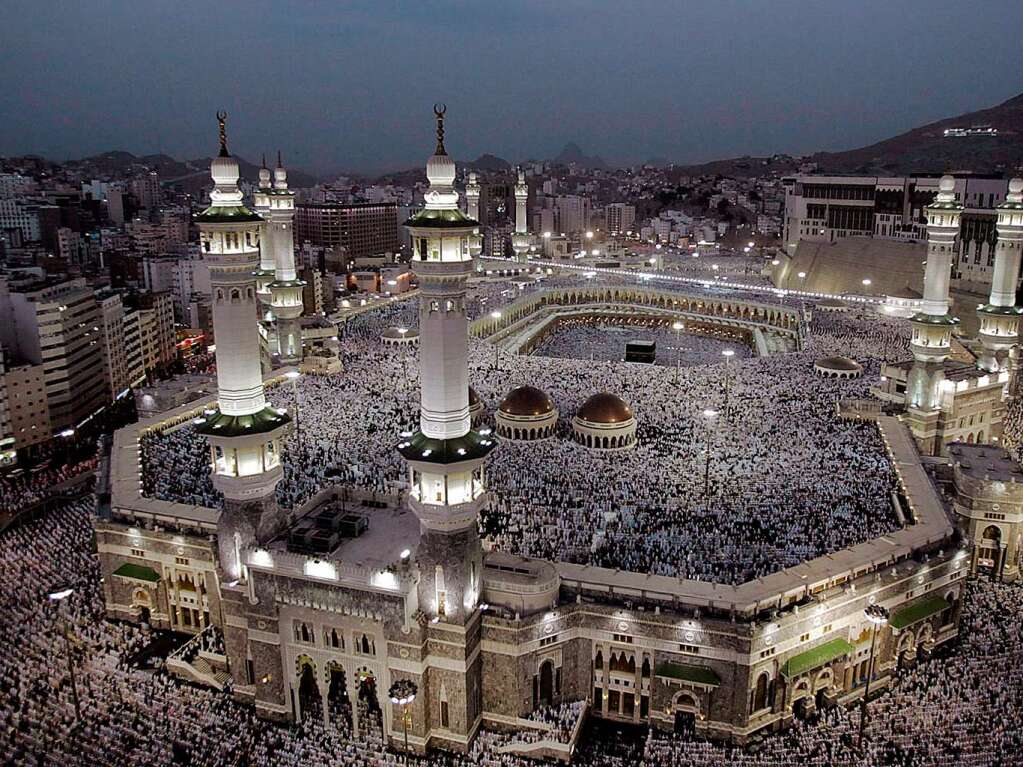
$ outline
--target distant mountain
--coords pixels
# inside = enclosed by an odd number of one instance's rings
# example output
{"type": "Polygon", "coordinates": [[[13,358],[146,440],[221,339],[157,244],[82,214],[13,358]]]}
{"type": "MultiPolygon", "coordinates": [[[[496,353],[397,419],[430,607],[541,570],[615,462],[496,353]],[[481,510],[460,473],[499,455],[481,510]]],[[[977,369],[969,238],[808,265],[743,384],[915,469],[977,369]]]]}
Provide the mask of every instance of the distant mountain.
{"type": "MultiPolygon", "coordinates": [[[[196,194],[210,187],[209,170],[212,158],[202,158],[186,161],[180,161],[163,154],[137,156],[125,151],[111,151],[66,163],[70,167],[99,176],[124,176],[147,168],[156,171],[162,183],[173,183],[187,193],[196,194]]],[[[288,168],[289,187],[304,188],[313,186],[319,182],[318,178],[297,170],[288,168]]],[[[259,167],[237,156],[241,177],[252,182],[257,181],[259,167]]]]}
{"type": "Polygon", "coordinates": [[[490,153],[485,153],[473,161],[465,163],[465,167],[478,170],[499,172],[511,170],[512,165],[507,161],[490,153]]]}
{"type": "Polygon", "coordinates": [[[584,154],[579,146],[573,142],[569,142],[553,160],[553,162],[564,165],[569,165],[573,164],[590,169],[606,169],[607,165],[601,157],[597,156],[590,157],[584,154]]]}
{"type": "Polygon", "coordinates": [[[947,118],[919,127],[869,146],[838,152],[821,152],[798,159],[783,154],[770,157],[740,157],[687,166],[676,166],[673,173],[680,175],[762,176],[771,173],[788,173],[796,171],[803,163],[816,163],[820,172],[894,176],[952,171],[970,171],[982,174],[1001,173],[1008,174],[1023,164],[1023,93],[994,107],[947,118]],[[969,129],[982,127],[994,129],[994,134],[945,135],[945,129],[969,129]]]}

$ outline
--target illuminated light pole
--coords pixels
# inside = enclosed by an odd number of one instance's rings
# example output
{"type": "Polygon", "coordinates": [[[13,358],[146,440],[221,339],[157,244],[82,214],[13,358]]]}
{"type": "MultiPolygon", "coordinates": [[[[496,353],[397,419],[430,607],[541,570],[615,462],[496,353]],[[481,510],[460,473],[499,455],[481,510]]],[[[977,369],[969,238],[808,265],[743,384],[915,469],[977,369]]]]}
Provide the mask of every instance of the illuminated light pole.
{"type": "Polygon", "coordinates": [[[721,354],[725,357],[725,370],[724,393],[723,418],[728,422],[730,413],[729,408],[730,371],[730,362],[735,353],[734,349],[724,349],[721,354]]]}
{"type": "Polygon", "coordinates": [[[679,381],[680,367],[680,355],[681,351],[680,344],[680,333],[685,327],[684,323],[677,321],[673,323],[672,327],[676,332],[676,366],[674,380],[675,385],[678,385],[679,381]]]}
{"type": "Polygon", "coordinates": [[[285,377],[291,381],[294,406],[294,420],[299,452],[301,453],[302,449],[302,441],[299,416],[299,402],[297,388],[297,381],[301,374],[295,370],[290,370],[285,373],[285,377]]]}
{"type": "Polygon", "coordinates": [[[889,611],[881,605],[874,604],[868,606],[864,612],[867,619],[872,626],[872,634],[870,652],[868,664],[868,672],[864,694],[861,703],[861,713],[857,749],[862,751],[862,745],[867,715],[867,704],[874,670],[877,634],[889,621],[889,611]]]}
{"type": "Polygon", "coordinates": [[[402,717],[403,723],[405,752],[409,751],[408,732],[410,713],[409,707],[414,701],[418,691],[417,686],[413,681],[406,679],[401,679],[394,682],[389,689],[388,694],[391,704],[402,706],[402,717]]]}
{"type": "MultiPolygon", "coordinates": [[[[495,351],[494,364],[494,369],[495,371],[499,370],[499,356],[500,346],[496,341],[494,347],[495,351]]],[[[491,312],[491,316],[495,321],[499,321],[503,316],[501,311],[496,310],[491,312]]]]}
{"type": "Polygon", "coordinates": [[[70,638],[70,625],[64,613],[61,609],[61,605],[65,599],[71,596],[74,592],[74,588],[68,587],[48,594],[48,600],[56,605],[62,624],[62,633],[64,634],[68,664],[68,668],[73,702],[76,714],[76,719],[79,723],[82,719],[80,700],[78,695],[72,649],[70,638]]]}
{"type": "Polygon", "coordinates": [[[709,475],[711,450],[713,446],[713,432],[712,425],[718,413],[711,409],[706,409],[702,412],[705,419],[705,460],[704,483],[704,495],[706,498],[709,494],[709,475]]]}

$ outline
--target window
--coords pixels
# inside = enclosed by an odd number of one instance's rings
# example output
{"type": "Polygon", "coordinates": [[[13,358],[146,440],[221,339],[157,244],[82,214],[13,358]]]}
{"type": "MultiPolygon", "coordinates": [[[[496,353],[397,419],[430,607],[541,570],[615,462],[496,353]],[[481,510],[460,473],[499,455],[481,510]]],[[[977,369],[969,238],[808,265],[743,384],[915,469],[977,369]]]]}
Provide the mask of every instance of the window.
{"type": "Polygon", "coordinates": [[[633,643],[633,637],[628,635],[620,634],[613,634],[613,640],[620,643],[631,644],[633,643]]]}
{"type": "Polygon", "coordinates": [[[189,559],[185,557],[175,557],[175,563],[179,565],[183,565],[185,566],[189,565],[189,559]]]}
{"type": "Polygon", "coordinates": [[[760,654],[761,659],[769,657],[774,655],[776,650],[775,646],[764,650],[760,654]]]}
{"type": "Polygon", "coordinates": [[[540,640],[539,646],[544,647],[552,644],[557,641],[558,635],[556,634],[551,636],[545,637],[540,640]]]}
{"type": "Polygon", "coordinates": [[[810,638],[810,634],[809,632],[801,635],[799,640],[801,643],[804,642],[808,641],[810,638]]]}
{"type": "Polygon", "coordinates": [[[131,551],[132,556],[141,558],[145,556],[145,551],[141,549],[136,548],[132,548],[131,551]]]}
{"type": "Polygon", "coordinates": [[[680,644],[679,648],[681,652],[694,655],[698,655],[700,653],[700,649],[698,646],[686,644],[680,644]]]}

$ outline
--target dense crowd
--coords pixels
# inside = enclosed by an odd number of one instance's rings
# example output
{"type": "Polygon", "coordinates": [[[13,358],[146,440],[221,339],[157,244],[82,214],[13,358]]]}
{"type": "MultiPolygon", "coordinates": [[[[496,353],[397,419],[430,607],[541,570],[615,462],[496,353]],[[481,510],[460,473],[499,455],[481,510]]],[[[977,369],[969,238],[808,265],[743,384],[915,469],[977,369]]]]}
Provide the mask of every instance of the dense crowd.
{"type": "MultiPolygon", "coordinates": [[[[889,532],[898,526],[889,498],[896,479],[877,430],[867,423],[842,422],[835,414],[839,399],[865,396],[882,360],[896,358],[907,342],[898,324],[877,316],[816,311],[803,350],[789,354],[695,364],[678,371],[656,366],[610,362],[586,351],[586,341],[560,340],[556,332],[548,341],[547,352],[570,344],[576,359],[502,354],[496,364],[492,345],[472,338],[469,353],[470,382],[491,412],[510,388],[528,382],[550,394],[562,416],[556,438],[530,443],[503,442],[487,461],[492,502],[482,518],[483,530],[495,546],[526,555],[736,584],[889,532]],[[637,448],[608,455],[582,448],[570,438],[570,418],[590,393],[612,391],[630,404],[638,417],[637,448]],[[812,374],[815,357],[850,352],[865,365],[867,376],[857,381],[824,380],[812,374]],[[713,419],[702,415],[707,408],[718,412],[713,419]]],[[[407,469],[394,447],[400,432],[416,429],[418,418],[418,346],[383,346],[379,334],[389,326],[415,327],[418,301],[398,301],[348,319],[343,332],[346,370],[338,374],[304,377],[298,382],[299,433],[289,437],[284,478],[276,491],[280,505],[293,508],[329,484],[344,484],[379,493],[399,493],[406,487],[407,469]]],[[[158,498],[214,507],[221,503],[208,475],[208,450],[205,440],[188,426],[143,439],[143,492],[158,498]]],[[[491,301],[513,282],[493,280],[473,287],[491,301]]],[[[293,406],[290,387],[269,393],[276,406],[293,406]]]]}
{"type": "Polygon", "coordinates": [[[54,466],[38,466],[29,471],[22,471],[16,475],[9,475],[0,479],[0,514],[18,512],[61,491],[65,483],[75,479],[85,472],[93,472],[97,464],[97,458],[93,456],[84,459],[54,466]]]}
{"type": "MultiPolygon", "coordinates": [[[[227,694],[182,683],[160,670],[139,669],[132,661],[153,637],[147,628],[105,620],[98,564],[92,549],[89,503],[79,501],[52,511],[44,518],[4,531],[0,538],[0,748],[4,764],[26,767],[114,764],[135,767],[163,765],[289,767],[437,765],[448,767],[524,767],[532,762],[494,749],[506,740],[488,733],[479,739],[469,755],[433,754],[427,761],[386,749],[379,732],[352,739],[341,729],[314,722],[284,727],[255,718],[253,708],[235,703],[227,694]],[[82,719],[76,720],[65,641],[70,642],[82,719]],[[69,586],[74,593],[57,605],[46,595],[69,586]]],[[[652,731],[644,742],[619,736],[606,724],[581,739],[573,762],[594,767],[683,767],[728,764],[750,767],[792,765],[994,766],[1016,764],[1023,742],[1023,628],[1023,587],[979,580],[969,583],[959,646],[898,675],[890,691],[871,703],[865,754],[854,751],[859,711],[838,709],[780,734],[765,736],[747,750],[652,731]]],[[[545,710],[536,716],[561,732],[574,726],[579,703],[545,710]]]]}
{"type": "Polygon", "coordinates": [[[532,351],[535,356],[559,358],[570,358],[606,362],[619,362],[625,359],[627,342],[652,342],[655,346],[654,364],[665,366],[685,366],[715,364],[723,361],[722,353],[727,350],[733,352],[733,361],[751,356],[751,350],[743,342],[690,333],[678,333],[662,325],[637,321],[629,324],[613,323],[592,323],[585,319],[562,321],[558,329],[532,351]]]}

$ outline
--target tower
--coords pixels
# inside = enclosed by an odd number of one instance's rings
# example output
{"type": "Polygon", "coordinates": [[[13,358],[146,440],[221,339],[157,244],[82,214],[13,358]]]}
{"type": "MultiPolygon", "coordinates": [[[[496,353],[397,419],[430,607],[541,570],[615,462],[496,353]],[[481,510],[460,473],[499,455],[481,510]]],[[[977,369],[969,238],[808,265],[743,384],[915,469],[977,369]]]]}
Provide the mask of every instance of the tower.
{"type": "Polygon", "coordinates": [[[1023,308],[1015,306],[1016,289],[1019,277],[1023,239],[1023,179],[1015,178],[1009,182],[1007,198],[997,209],[997,240],[989,303],[979,307],[980,330],[979,335],[983,350],[978,363],[985,371],[996,372],[1015,368],[1015,355],[1012,351],[1018,347],[1020,318],[1023,308]]]}
{"type": "Polygon", "coordinates": [[[295,194],[288,189],[286,172],[278,152],[278,162],[274,174],[274,182],[269,194],[270,207],[265,215],[268,221],[266,233],[269,240],[268,247],[262,249],[271,251],[275,272],[275,279],[269,285],[272,309],[276,322],[279,355],[283,364],[298,364],[302,358],[301,316],[303,312],[303,289],[305,282],[297,278],[295,266],[293,224],[295,194]]]}
{"type": "Polygon", "coordinates": [[[528,189],[523,172],[520,167],[517,171],[517,178],[514,190],[516,204],[515,229],[512,238],[512,247],[518,260],[524,260],[529,249],[530,241],[527,225],[527,209],[528,189]]]}
{"type": "Polygon", "coordinates": [[[959,320],[949,314],[949,288],[955,240],[959,233],[962,205],[957,202],[954,194],[955,182],[953,177],[946,175],[940,179],[938,193],[933,203],[926,208],[927,217],[928,251],[925,272],[924,294],[920,311],[912,319],[912,334],[910,346],[914,361],[908,377],[906,401],[911,429],[925,454],[934,454],[936,449],[941,383],[944,378],[944,364],[951,353],[951,336],[959,320]]]}
{"type": "MultiPolygon", "coordinates": [[[[274,255],[270,246],[270,239],[267,235],[267,224],[260,227],[259,267],[255,272],[257,297],[259,305],[261,319],[271,320],[271,297],[269,286],[274,277],[274,255]]],[[[273,185],[271,181],[271,171],[266,167],[265,154],[262,159],[257,188],[253,195],[253,209],[264,220],[268,219],[271,206],[271,196],[273,192],[273,185]]]]}
{"type": "Polygon", "coordinates": [[[482,670],[480,652],[481,617],[479,607],[482,579],[482,557],[477,518],[487,499],[483,479],[483,461],[496,444],[492,437],[471,430],[468,397],[466,283],[473,267],[468,243],[478,223],[458,210],[458,196],[453,187],[456,167],[444,148],[444,106],[435,106],[438,146],[426,165],[430,188],[425,197],[425,208],[406,222],[413,245],[413,267],[421,288],[420,315],[421,411],[419,432],[404,436],[397,448],[408,463],[410,474],[409,506],[419,519],[421,536],[416,555],[420,607],[428,617],[428,640],[444,643],[450,663],[429,667],[424,673],[429,715],[428,729],[443,729],[445,734],[436,736],[452,748],[466,749],[480,726],[482,707],[482,670]],[[446,704],[440,704],[442,690],[446,704]]]}
{"type": "MultiPolygon", "coordinates": [[[[465,189],[466,199],[467,217],[477,222],[479,221],[479,206],[481,190],[476,172],[469,172],[465,189]]],[[[483,245],[483,240],[478,222],[469,243],[470,253],[476,264],[476,271],[482,271],[482,263],[479,259],[483,245]]]]}
{"type": "Polygon", "coordinates": [[[258,264],[261,217],[244,206],[238,185],[239,171],[237,161],[228,153],[225,128],[226,113],[218,113],[221,150],[210,166],[214,186],[209,207],[195,218],[200,230],[200,247],[210,273],[217,366],[218,407],[199,421],[196,429],[207,437],[210,445],[213,485],[224,494],[224,510],[218,523],[219,562],[229,580],[242,576],[240,551],[244,546],[265,541],[277,531],[278,516],[274,491],[283,474],[281,462],[281,441],[290,419],[285,413],[269,406],[265,398],[261,372],[255,270],[258,264]]]}

